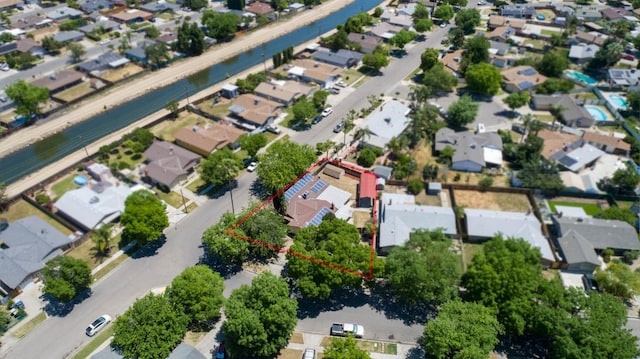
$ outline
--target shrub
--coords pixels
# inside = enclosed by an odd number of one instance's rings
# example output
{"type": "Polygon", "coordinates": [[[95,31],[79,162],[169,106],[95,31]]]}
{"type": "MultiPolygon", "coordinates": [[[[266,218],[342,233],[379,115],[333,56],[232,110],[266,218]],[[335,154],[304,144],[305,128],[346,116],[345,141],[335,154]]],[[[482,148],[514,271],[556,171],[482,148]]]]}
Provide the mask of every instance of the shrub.
{"type": "Polygon", "coordinates": [[[614,250],[610,248],[607,248],[603,250],[602,254],[603,260],[606,262],[604,263],[609,263],[611,259],[611,255],[612,257],[614,254],[614,250]]]}
{"type": "Polygon", "coordinates": [[[128,148],[125,152],[124,150],[124,154],[130,156],[133,154],[133,151],[129,149],[128,148]]]}
{"type": "Polygon", "coordinates": [[[623,255],[624,257],[624,262],[628,264],[632,264],[631,263],[639,258],[640,258],[640,251],[636,250],[628,250],[630,251],[625,251],[623,255]]]}
{"type": "Polygon", "coordinates": [[[117,166],[118,170],[122,170],[130,167],[130,164],[128,162],[124,161],[119,161],[117,166]]]}
{"type": "Polygon", "coordinates": [[[142,156],[142,154],[138,153],[136,153],[131,156],[131,160],[135,161],[139,160],[142,156]]]}
{"type": "Polygon", "coordinates": [[[411,194],[416,195],[420,193],[424,188],[424,183],[419,179],[411,179],[410,181],[409,179],[407,186],[408,190],[411,194]]]}
{"type": "Polygon", "coordinates": [[[35,196],[35,198],[36,202],[40,205],[43,205],[51,201],[50,197],[45,193],[43,192],[38,192],[35,196]]]}
{"type": "Polygon", "coordinates": [[[366,167],[371,167],[374,163],[377,157],[375,153],[372,149],[367,147],[361,151],[357,159],[357,163],[361,166],[366,167]]]}
{"type": "Polygon", "coordinates": [[[457,182],[460,181],[461,177],[462,176],[458,173],[457,172],[453,179],[453,181],[457,182]]]}
{"type": "Polygon", "coordinates": [[[493,180],[491,177],[484,176],[478,183],[481,188],[485,189],[492,186],[494,181],[493,180]]]}

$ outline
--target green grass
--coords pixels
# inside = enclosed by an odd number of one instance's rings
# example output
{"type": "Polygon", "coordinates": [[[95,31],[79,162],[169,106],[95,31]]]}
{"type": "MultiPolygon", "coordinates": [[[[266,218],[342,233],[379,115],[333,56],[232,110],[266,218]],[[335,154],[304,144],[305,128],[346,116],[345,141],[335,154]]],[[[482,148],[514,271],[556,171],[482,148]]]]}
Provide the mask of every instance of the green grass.
{"type": "Polygon", "coordinates": [[[230,113],[229,109],[233,102],[219,103],[213,104],[212,99],[202,103],[198,106],[202,111],[210,114],[214,116],[220,117],[222,118],[226,116],[230,113]]]}
{"type": "Polygon", "coordinates": [[[54,201],[62,196],[63,194],[72,189],[79,188],[73,181],[77,173],[72,173],[62,180],[51,186],[51,190],[55,196],[53,199],[54,201]]]}
{"type": "Polygon", "coordinates": [[[40,313],[24,324],[13,332],[13,335],[18,338],[22,338],[26,336],[29,332],[35,328],[44,321],[48,318],[44,312],[40,312],[40,313]]]}
{"type": "Polygon", "coordinates": [[[114,327],[111,323],[103,330],[93,337],[94,338],[70,359],[84,359],[89,357],[92,353],[112,336],[114,331],[114,327]]]}
{"type": "Polygon", "coordinates": [[[463,267],[467,268],[470,263],[471,263],[472,259],[476,254],[481,252],[483,249],[483,244],[471,243],[463,243],[464,257],[463,259],[465,266],[463,267]]]}
{"type": "Polygon", "coordinates": [[[207,184],[200,178],[198,178],[189,184],[186,188],[192,192],[196,194],[205,188],[207,184]]]}
{"type": "Polygon", "coordinates": [[[137,245],[132,247],[129,251],[125,252],[117,258],[110,262],[106,265],[100,270],[93,275],[94,281],[95,282],[107,275],[111,271],[123,262],[129,258],[131,254],[135,252],[140,247],[137,245]]]}
{"type": "MultiPolygon", "coordinates": [[[[166,193],[160,190],[159,190],[157,191],[156,191],[159,198],[165,201],[166,203],[175,208],[182,208],[184,205],[182,196],[180,194],[173,191],[166,193]]],[[[187,201],[186,199],[185,197],[185,201],[187,201]]]]}
{"type": "Polygon", "coordinates": [[[550,36],[556,34],[560,34],[560,32],[556,31],[554,31],[546,29],[542,29],[541,32],[542,35],[546,35],[550,36]]]}
{"type": "Polygon", "coordinates": [[[556,206],[579,207],[583,208],[586,214],[592,216],[598,215],[602,213],[602,209],[596,204],[590,203],[578,203],[574,202],[556,201],[548,201],[549,207],[552,212],[556,213],[556,206]]]}
{"type": "Polygon", "coordinates": [[[534,48],[538,49],[542,49],[545,47],[546,43],[546,42],[542,40],[532,39],[526,39],[523,43],[523,45],[531,44],[534,48]]]}

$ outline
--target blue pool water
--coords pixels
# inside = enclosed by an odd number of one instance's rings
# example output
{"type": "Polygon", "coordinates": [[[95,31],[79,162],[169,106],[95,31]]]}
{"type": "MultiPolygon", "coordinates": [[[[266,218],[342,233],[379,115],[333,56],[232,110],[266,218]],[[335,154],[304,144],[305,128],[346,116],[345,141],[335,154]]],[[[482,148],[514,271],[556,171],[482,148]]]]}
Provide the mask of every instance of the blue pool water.
{"type": "Polygon", "coordinates": [[[597,107],[591,106],[584,106],[585,108],[594,119],[601,122],[607,121],[607,117],[603,110],[597,107]]]}
{"type": "Polygon", "coordinates": [[[616,107],[622,109],[626,109],[628,108],[628,104],[627,100],[623,97],[616,95],[610,95],[609,97],[609,101],[616,107]]]}
{"type": "Polygon", "coordinates": [[[598,81],[589,76],[579,72],[575,71],[570,71],[566,74],[571,78],[577,80],[588,85],[593,85],[597,84],[598,81]]]}

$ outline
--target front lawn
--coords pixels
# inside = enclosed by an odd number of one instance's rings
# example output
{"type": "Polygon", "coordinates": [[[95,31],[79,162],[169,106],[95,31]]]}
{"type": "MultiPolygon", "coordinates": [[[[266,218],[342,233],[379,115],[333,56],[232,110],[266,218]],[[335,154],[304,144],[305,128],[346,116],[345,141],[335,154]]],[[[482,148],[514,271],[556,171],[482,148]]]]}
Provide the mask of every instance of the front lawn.
{"type": "Polygon", "coordinates": [[[587,215],[594,216],[598,215],[602,213],[602,209],[598,205],[594,203],[579,203],[575,202],[555,201],[548,201],[550,209],[553,213],[557,213],[556,206],[579,207],[583,208],[587,215]]]}
{"type": "Polygon", "coordinates": [[[110,240],[109,247],[109,256],[105,256],[97,255],[95,248],[95,244],[93,240],[89,238],[71,250],[67,255],[74,258],[79,259],[86,261],[91,269],[95,268],[99,265],[103,263],[119,250],[118,245],[122,236],[119,234],[110,240]]]}
{"type": "Polygon", "coordinates": [[[464,255],[463,259],[464,263],[464,269],[466,270],[471,262],[474,256],[478,253],[482,252],[483,248],[483,244],[473,243],[463,243],[463,247],[464,255]]]}
{"type": "MultiPolygon", "coordinates": [[[[156,191],[156,192],[159,198],[164,201],[169,205],[177,209],[183,208],[184,206],[183,198],[180,194],[173,191],[167,193],[160,190],[156,191]]],[[[184,201],[188,201],[185,198],[184,201]]]]}
{"type": "Polygon", "coordinates": [[[213,124],[213,121],[193,113],[184,111],[179,114],[178,119],[164,121],[151,128],[151,131],[158,137],[166,141],[171,142],[175,141],[174,134],[180,129],[186,127],[198,126],[202,127],[208,124],[213,124]]]}

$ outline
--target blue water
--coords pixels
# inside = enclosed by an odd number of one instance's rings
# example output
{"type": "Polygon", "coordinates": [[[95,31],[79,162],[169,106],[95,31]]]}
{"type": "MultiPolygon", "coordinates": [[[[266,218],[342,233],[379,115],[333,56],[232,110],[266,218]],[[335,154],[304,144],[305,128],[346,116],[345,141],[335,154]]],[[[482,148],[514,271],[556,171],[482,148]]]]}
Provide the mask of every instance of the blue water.
{"type": "Polygon", "coordinates": [[[598,81],[589,76],[579,72],[575,71],[570,71],[569,73],[568,71],[568,76],[579,81],[584,83],[588,85],[593,85],[597,84],[598,81]]]}
{"type": "Polygon", "coordinates": [[[170,100],[181,100],[214,84],[224,81],[226,78],[271,58],[274,54],[282,51],[286,48],[305,42],[335,28],[349,17],[363,11],[367,11],[380,4],[381,0],[357,0],[333,14],[281,37],[259,46],[231,59],[190,76],[166,87],[162,88],[107,111],[77,125],[0,159],[0,182],[11,183],[59,159],[80,149],[85,145],[105,136],[165,107],[170,100]]]}
{"type": "Polygon", "coordinates": [[[607,121],[607,117],[605,113],[600,108],[591,106],[584,106],[585,108],[594,119],[601,122],[607,121]]]}
{"type": "Polygon", "coordinates": [[[627,109],[628,107],[628,103],[626,99],[620,96],[616,95],[610,95],[609,97],[609,101],[616,107],[622,109],[627,109]]]}

